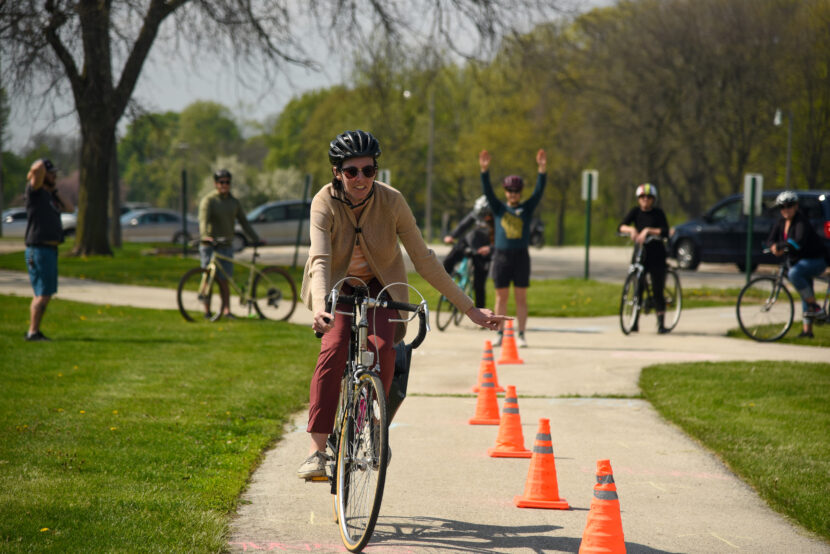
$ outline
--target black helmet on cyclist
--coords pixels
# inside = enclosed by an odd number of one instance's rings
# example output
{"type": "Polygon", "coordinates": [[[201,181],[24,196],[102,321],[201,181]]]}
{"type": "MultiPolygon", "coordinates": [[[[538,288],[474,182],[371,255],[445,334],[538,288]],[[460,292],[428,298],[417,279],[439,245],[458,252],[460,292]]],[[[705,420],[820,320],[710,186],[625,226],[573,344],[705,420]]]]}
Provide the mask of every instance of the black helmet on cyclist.
{"type": "Polygon", "coordinates": [[[778,194],[776,198],[775,203],[776,207],[787,207],[792,206],[798,203],[798,196],[794,191],[786,190],[778,194]]]}
{"type": "Polygon", "coordinates": [[[330,142],[329,155],[330,163],[334,166],[340,167],[343,161],[353,158],[364,157],[371,157],[375,159],[381,154],[381,150],[378,141],[371,133],[360,130],[347,131],[339,135],[330,142]]]}
{"type": "Polygon", "coordinates": [[[217,182],[222,179],[226,179],[231,180],[232,176],[231,172],[224,168],[219,170],[214,173],[213,177],[215,182],[217,182]]]}
{"type": "Polygon", "coordinates": [[[474,204],[473,211],[475,217],[480,220],[486,217],[491,214],[491,210],[488,202],[486,196],[482,195],[476,199],[474,204]]]}
{"type": "Polygon", "coordinates": [[[638,199],[641,196],[651,196],[656,199],[658,195],[656,186],[650,183],[645,183],[638,186],[635,195],[638,199]]]}
{"type": "Polygon", "coordinates": [[[521,177],[517,175],[511,175],[506,177],[505,177],[502,183],[503,188],[508,191],[518,192],[522,190],[524,186],[523,181],[521,177]]]}

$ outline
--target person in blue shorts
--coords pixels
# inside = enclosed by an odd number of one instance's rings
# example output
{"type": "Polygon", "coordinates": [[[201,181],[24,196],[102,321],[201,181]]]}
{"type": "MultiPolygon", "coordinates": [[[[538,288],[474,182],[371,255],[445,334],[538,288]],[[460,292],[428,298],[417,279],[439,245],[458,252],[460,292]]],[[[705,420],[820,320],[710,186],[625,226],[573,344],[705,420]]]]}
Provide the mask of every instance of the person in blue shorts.
{"type": "MultiPolygon", "coordinates": [[[[502,185],[505,191],[506,203],[501,201],[496,197],[490,179],[489,168],[491,160],[490,154],[484,149],[479,155],[482,189],[495,219],[495,228],[494,251],[491,269],[496,294],[495,313],[505,316],[511,281],[513,283],[518,325],[518,336],[516,342],[519,347],[527,347],[525,332],[528,312],[527,303],[527,290],[529,286],[530,268],[529,245],[533,213],[541,200],[546,183],[546,152],[541,148],[536,155],[538,170],[536,186],[530,198],[523,202],[521,200],[524,182],[520,176],[512,175],[504,178],[502,185]]],[[[494,346],[501,346],[502,331],[500,331],[494,346]]]]}
{"type": "Polygon", "coordinates": [[[30,319],[29,328],[25,335],[26,341],[50,341],[39,329],[48,304],[57,290],[58,266],[58,245],[64,241],[60,212],[72,212],[74,206],[66,199],[60,197],[56,188],[57,169],[49,159],[42,158],[34,162],[27,175],[27,183],[24,194],[27,213],[27,223],[25,235],[25,258],[34,294],[30,307],[30,319]]]}

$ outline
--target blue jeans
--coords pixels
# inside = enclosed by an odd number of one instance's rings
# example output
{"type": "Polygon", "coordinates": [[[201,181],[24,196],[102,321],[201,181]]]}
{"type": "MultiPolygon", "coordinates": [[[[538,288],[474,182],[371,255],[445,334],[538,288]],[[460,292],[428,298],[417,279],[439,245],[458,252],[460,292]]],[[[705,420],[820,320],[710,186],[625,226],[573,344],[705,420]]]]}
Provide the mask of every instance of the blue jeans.
{"type": "Polygon", "coordinates": [[[802,298],[802,307],[805,311],[809,308],[805,299],[814,297],[813,278],[823,273],[827,267],[826,261],[822,258],[812,258],[810,259],[802,259],[791,266],[788,273],[788,277],[802,298]]]}
{"type": "MultiPolygon", "coordinates": [[[[215,248],[212,245],[200,244],[199,248],[200,256],[200,264],[202,268],[206,268],[209,263],[214,250],[219,254],[229,258],[233,258],[234,252],[231,246],[215,248]]],[[[216,279],[220,280],[224,280],[226,274],[228,278],[232,277],[234,265],[231,261],[221,260],[217,259],[217,263],[224,269],[225,275],[221,272],[217,271],[216,279]]]]}

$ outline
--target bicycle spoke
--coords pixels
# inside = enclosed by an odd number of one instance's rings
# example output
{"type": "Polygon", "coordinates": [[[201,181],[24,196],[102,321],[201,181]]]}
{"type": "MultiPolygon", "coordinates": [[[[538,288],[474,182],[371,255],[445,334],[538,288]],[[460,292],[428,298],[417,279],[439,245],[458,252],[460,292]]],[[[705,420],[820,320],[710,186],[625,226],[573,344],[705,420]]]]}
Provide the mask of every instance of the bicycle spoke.
{"type": "Polygon", "coordinates": [[[737,307],[737,315],[741,329],[751,338],[760,341],[774,341],[785,335],[792,325],[794,313],[794,307],[792,297],[787,288],[770,277],[761,277],[753,280],[743,288],[738,298],[737,307]]]}
{"type": "Polygon", "coordinates": [[[262,318],[280,321],[288,319],[293,314],[297,301],[297,294],[293,280],[287,272],[278,267],[270,266],[261,270],[255,278],[251,294],[255,309],[262,318]]]}

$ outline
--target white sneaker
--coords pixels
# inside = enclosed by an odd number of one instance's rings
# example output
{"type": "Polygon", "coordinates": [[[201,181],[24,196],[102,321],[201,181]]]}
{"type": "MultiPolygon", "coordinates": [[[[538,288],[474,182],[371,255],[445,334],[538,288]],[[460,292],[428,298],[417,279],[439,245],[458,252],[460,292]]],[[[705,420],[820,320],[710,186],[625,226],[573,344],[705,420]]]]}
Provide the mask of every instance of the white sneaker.
{"type": "Polygon", "coordinates": [[[522,332],[518,336],[516,341],[519,348],[527,348],[528,345],[522,332]]]}
{"type": "Polygon", "coordinates": [[[326,464],[329,460],[329,456],[327,454],[318,451],[310,455],[303,463],[298,470],[297,474],[299,478],[308,480],[314,477],[322,477],[326,476],[326,464]]]}

